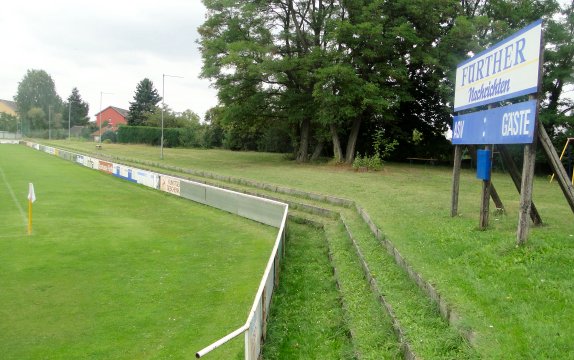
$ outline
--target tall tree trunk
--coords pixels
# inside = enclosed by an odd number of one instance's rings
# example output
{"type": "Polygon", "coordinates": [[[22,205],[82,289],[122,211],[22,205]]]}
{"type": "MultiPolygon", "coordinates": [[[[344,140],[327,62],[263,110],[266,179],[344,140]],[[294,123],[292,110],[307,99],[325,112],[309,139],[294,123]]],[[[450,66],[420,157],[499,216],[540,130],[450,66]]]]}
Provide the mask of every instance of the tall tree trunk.
{"type": "Polygon", "coordinates": [[[311,161],[314,161],[318,159],[322,152],[322,151],[324,143],[322,140],[318,142],[311,157],[311,161]]]}
{"type": "Polygon", "coordinates": [[[340,141],[337,130],[337,128],[334,124],[330,124],[330,130],[332,138],[334,158],[337,163],[339,163],[343,162],[344,157],[340,141]]]}
{"type": "Polygon", "coordinates": [[[310,131],[310,119],[304,119],[301,125],[300,143],[297,158],[297,162],[307,162],[308,160],[309,135],[310,131]]]}
{"type": "Polygon", "coordinates": [[[354,160],[356,144],[358,138],[361,122],[361,118],[357,116],[353,122],[346,149],[346,158],[345,162],[350,165],[354,160]]]}

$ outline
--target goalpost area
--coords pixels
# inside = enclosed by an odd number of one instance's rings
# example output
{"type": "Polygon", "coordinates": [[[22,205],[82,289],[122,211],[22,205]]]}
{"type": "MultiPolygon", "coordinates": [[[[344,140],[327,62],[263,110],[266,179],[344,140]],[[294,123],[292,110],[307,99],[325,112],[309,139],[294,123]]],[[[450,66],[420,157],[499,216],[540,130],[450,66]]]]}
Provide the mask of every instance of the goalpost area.
{"type": "Polygon", "coordinates": [[[5,359],[46,358],[118,358],[193,357],[197,351],[227,334],[241,329],[236,339],[216,350],[212,358],[256,358],[259,354],[262,336],[272,295],[277,282],[285,232],[287,205],[186,180],[33,143],[20,143],[26,145],[0,145],[0,286],[0,345],[5,359]],[[28,182],[34,183],[37,200],[34,204],[32,236],[26,235],[28,182]]]}

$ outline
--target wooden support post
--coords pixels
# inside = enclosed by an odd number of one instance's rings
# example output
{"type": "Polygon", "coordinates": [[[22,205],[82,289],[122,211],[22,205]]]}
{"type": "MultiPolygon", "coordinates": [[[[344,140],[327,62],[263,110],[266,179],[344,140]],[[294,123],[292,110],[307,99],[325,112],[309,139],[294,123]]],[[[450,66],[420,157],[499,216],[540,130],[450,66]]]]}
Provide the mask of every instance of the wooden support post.
{"type": "MultiPolygon", "coordinates": [[[[501,209],[504,213],[505,212],[505,208],[499,195],[498,194],[496,189],[494,185],[491,180],[490,185],[490,194],[493,201],[497,209],[501,209]]],[[[475,145],[471,145],[472,146],[469,146],[470,150],[470,154],[473,162],[477,164],[476,151],[477,150],[475,145]]]]}
{"type": "MultiPolygon", "coordinates": [[[[528,236],[529,226],[529,219],[531,211],[533,186],[536,152],[537,137],[535,136],[534,137],[532,144],[526,144],[524,147],[524,154],[523,167],[520,191],[521,199],[520,197],[519,218],[517,233],[517,245],[525,245],[528,236]]],[[[539,104],[536,105],[535,124],[535,135],[542,126],[539,123],[538,112],[539,114],[539,104]]],[[[529,95],[530,100],[536,99],[535,95],[529,95]]],[[[542,72],[542,68],[540,68],[540,77],[542,72]]],[[[541,82],[539,79],[539,89],[541,82]]]]}
{"type": "Polygon", "coordinates": [[[519,220],[517,234],[517,245],[525,245],[528,236],[529,224],[529,219],[531,210],[533,185],[535,161],[536,149],[536,138],[533,144],[528,144],[524,146],[524,157],[522,178],[521,185],[521,194],[519,212],[519,220]]]}
{"type": "MultiPolygon", "coordinates": [[[[506,145],[499,145],[498,149],[500,153],[504,164],[509,173],[516,188],[519,194],[521,193],[521,184],[522,178],[517,166],[509,152],[506,145]]],[[[535,226],[539,226],[543,223],[541,218],[533,201],[531,207],[530,216],[535,226]]]]}
{"type": "Polygon", "coordinates": [[[538,72],[538,88],[536,94],[529,95],[529,100],[537,100],[534,121],[534,135],[532,144],[526,144],[524,147],[524,154],[523,167],[520,191],[521,196],[520,200],[519,217],[516,241],[518,245],[525,245],[528,236],[529,226],[529,219],[532,208],[532,199],[533,185],[535,165],[537,137],[540,133],[540,129],[544,129],[540,122],[539,116],[540,102],[536,97],[542,93],[542,85],[545,41],[542,33],[540,40],[539,67],[538,72]]]}
{"type": "MultiPolygon", "coordinates": [[[[489,219],[489,206],[490,200],[491,194],[490,196],[491,180],[483,180],[482,189],[481,206],[479,224],[479,229],[484,230],[488,227],[489,219]]],[[[484,150],[491,150],[491,145],[486,145],[484,150]]]]}
{"type": "Polygon", "coordinates": [[[543,126],[538,126],[538,135],[540,142],[557,178],[558,181],[564,195],[573,212],[574,212],[574,188],[571,183],[567,173],[555,150],[553,145],[543,126]]]}
{"type": "Polygon", "coordinates": [[[454,161],[453,170],[452,196],[451,203],[451,217],[454,217],[458,215],[458,198],[459,192],[460,174],[462,158],[462,146],[458,145],[455,145],[454,161]]]}

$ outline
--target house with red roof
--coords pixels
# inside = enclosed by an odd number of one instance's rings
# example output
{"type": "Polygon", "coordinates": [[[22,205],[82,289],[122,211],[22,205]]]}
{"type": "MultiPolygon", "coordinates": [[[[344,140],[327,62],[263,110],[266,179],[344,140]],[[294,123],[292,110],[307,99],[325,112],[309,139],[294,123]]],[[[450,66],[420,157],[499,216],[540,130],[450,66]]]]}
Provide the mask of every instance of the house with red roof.
{"type": "Polygon", "coordinates": [[[110,106],[99,112],[95,114],[96,120],[97,131],[91,134],[94,140],[95,141],[99,141],[101,135],[108,131],[117,131],[120,125],[124,125],[127,124],[127,116],[129,112],[128,110],[122,109],[114,106],[110,106]],[[100,135],[100,128],[102,133],[100,135]]]}

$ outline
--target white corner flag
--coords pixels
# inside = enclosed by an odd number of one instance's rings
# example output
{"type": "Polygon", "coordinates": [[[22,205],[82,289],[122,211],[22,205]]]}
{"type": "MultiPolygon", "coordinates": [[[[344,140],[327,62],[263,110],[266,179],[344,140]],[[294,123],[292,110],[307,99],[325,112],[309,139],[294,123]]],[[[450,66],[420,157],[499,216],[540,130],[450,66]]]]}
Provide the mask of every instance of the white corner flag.
{"type": "Polygon", "coordinates": [[[34,187],[32,183],[29,183],[28,204],[28,235],[31,235],[32,231],[32,203],[35,202],[36,198],[35,196],[34,187]]]}
{"type": "Polygon", "coordinates": [[[29,187],[28,200],[32,202],[32,203],[35,202],[36,199],[34,189],[33,183],[29,183],[29,187]]]}

